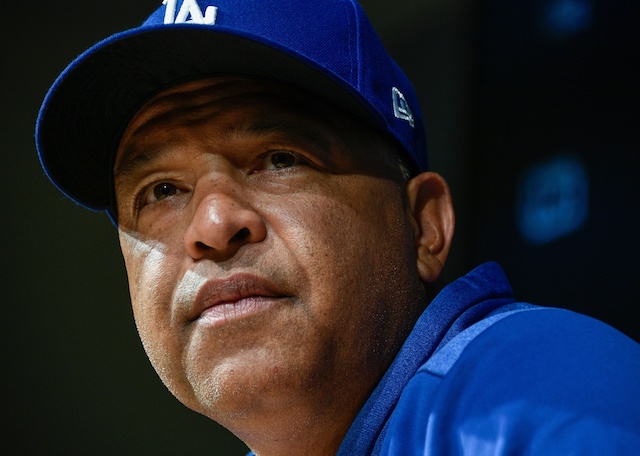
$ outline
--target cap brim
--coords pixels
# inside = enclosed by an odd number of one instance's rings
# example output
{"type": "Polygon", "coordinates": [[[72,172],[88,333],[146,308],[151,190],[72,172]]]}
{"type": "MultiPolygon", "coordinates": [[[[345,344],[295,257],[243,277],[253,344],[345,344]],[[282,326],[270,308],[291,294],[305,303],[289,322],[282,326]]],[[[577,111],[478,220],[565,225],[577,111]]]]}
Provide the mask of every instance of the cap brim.
{"type": "Polygon", "coordinates": [[[359,94],[336,76],[328,73],[306,58],[276,44],[260,42],[257,38],[220,27],[212,28],[186,24],[130,30],[117,34],[95,45],[75,60],[60,76],[47,94],[39,115],[36,130],[36,142],[41,162],[49,177],[62,192],[85,207],[95,210],[112,210],[112,162],[121,134],[131,118],[144,103],[161,90],[182,81],[221,74],[241,74],[273,78],[313,92],[362,117],[382,126],[384,122],[359,94]]]}

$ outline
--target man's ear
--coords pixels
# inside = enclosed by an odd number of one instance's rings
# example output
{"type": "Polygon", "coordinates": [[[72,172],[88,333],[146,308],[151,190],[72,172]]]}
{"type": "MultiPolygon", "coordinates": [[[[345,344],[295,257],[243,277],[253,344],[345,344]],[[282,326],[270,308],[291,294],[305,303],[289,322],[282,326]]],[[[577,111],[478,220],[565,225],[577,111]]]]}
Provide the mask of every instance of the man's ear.
{"type": "Polygon", "coordinates": [[[423,282],[433,282],[439,278],[448,255],[453,235],[455,223],[455,218],[450,191],[446,181],[438,174],[430,172],[424,172],[413,178],[407,185],[408,209],[414,230],[414,237],[417,256],[417,264],[420,277],[423,282]]]}

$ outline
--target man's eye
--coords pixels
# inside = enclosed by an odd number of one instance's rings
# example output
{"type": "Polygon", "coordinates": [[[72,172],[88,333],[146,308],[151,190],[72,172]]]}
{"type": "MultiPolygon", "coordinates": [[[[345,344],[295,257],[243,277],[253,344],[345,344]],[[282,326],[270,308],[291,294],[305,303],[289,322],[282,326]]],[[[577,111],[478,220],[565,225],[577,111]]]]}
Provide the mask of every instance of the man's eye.
{"type": "Polygon", "coordinates": [[[179,190],[175,185],[167,182],[163,182],[153,186],[152,190],[147,197],[147,204],[153,203],[161,200],[167,197],[173,196],[181,192],[179,190]]]}
{"type": "Polygon", "coordinates": [[[290,152],[283,151],[271,152],[267,158],[266,169],[281,169],[290,167],[299,164],[301,160],[298,157],[298,156],[290,152]]]}

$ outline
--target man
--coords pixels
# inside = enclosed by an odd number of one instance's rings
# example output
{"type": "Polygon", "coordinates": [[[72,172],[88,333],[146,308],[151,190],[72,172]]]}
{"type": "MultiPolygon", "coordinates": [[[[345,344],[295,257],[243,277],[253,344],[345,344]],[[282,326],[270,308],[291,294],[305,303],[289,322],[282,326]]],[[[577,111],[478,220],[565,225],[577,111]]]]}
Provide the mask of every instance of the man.
{"type": "Polygon", "coordinates": [[[427,169],[423,122],[412,86],[384,50],[359,6],[352,1],[228,0],[205,2],[166,0],[142,27],[110,37],[83,54],[61,75],[47,95],[38,120],[37,143],[42,163],[53,182],[69,197],[90,209],[106,211],[119,230],[136,324],[146,352],[163,382],[183,404],[232,430],[256,455],[473,454],[630,454],[640,446],[637,375],[640,371],[640,346],[601,322],[558,309],[546,309],[515,301],[498,265],[485,264],[439,291],[435,285],[445,263],[453,235],[454,216],[449,191],[443,178],[427,169]]]}

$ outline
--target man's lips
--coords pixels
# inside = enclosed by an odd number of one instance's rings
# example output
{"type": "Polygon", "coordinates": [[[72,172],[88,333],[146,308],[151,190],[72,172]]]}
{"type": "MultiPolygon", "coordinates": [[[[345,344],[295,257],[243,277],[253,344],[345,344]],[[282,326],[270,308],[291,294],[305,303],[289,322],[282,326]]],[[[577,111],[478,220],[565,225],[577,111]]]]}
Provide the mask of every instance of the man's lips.
{"type": "Polygon", "coordinates": [[[198,292],[193,304],[192,319],[210,324],[220,323],[230,320],[240,318],[258,313],[268,309],[284,298],[290,298],[273,283],[263,278],[248,274],[237,274],[224,279],[210,280],[204,283],[198,292]]]}

